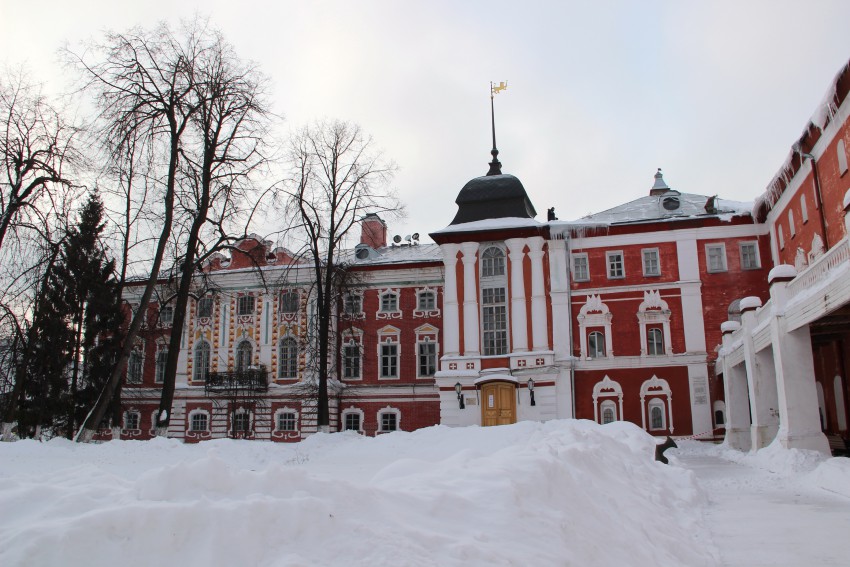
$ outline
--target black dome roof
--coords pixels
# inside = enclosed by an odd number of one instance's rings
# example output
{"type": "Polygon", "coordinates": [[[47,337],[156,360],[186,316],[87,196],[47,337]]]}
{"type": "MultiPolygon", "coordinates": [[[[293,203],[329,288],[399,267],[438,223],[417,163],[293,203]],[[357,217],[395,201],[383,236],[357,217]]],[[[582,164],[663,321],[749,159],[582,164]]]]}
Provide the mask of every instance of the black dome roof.
{"type": "Polygon", "coordinates": [[[465,223],[489,219],[511,217],[532,218],[537,214],[520,180],[511,174],[498,174],[478,177],[471,180],[462,188],[455,201],[458,206],[458,212],[450,225],[465,223]]]}

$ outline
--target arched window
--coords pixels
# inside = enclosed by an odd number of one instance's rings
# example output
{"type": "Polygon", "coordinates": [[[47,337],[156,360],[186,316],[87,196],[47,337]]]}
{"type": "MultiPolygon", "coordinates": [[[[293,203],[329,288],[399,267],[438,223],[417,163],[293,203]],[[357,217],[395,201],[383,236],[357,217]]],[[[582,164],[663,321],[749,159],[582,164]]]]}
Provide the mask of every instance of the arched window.
{"type": "Polygon", "coordinates": [[[237,372],[243,372],[248,370],[252,364],[253,350],[251,343],[244,339],[236,348],[236,358],[235,363],[237,372]]]}
{"type": "Polygon", "coordinates": [[[279,354],[278,379],[293,379],[297,378],[298,372],[298,345],[296,339],[292,337],[284,337],[279,342],[279,354]]]}
{"type": "Polygon", "coordinates": [[[124,430],[140,430],[140,413],[136,411],[127,411],[124,415],[124,430]]]}
{"type": "Polygon", "coordinates": [[[666,429],[665,418],[665,405],[662,399],[654,398],[649,403],[650,430],[662,430],[666,429]]]}
{"type": "Polygon", "coordinates": [[[616,407],[615,403],[611,400],[606,400],[602,402],[601,406],[602,424],[612,423],[612,422],[616,421],[616,407]]]}
{"type": "Polygon", "coordinates": [[[281,294],[280,298],[279,311],[281,313],[297,313],[300,302],[298,294],[294,291],[286,291],[281,294]]]}
{"type": "Polygon", "coordinates": [[[210,362],[211,348],[209,343],[204,340],[200,340],[195,347],[193,373],[193,380],[198,381],[204,381],[209,373],[210,367],[210,362]]]}
{"type": "Polygon", "coordinates": [[[722,400],[716,400],[713,405],[715,422],[715,426],[719,428],[725,428],[725,402],[722,400]]]}
{"type": "Polygon", "coordinates": [[[594,331],[588,334],[588,356],[591,358],[598,358],[605,357],[605,341],[604,334],[598,331],[594,331]]]}
{"type": "Polygon", "coordinates": [[[491,246],[484,250],[481,256],[481,277],[501,276],[505,275],[505,256],[504,251],[497,247],[491,246]]]}
{"type": "Polygon", "coordinates": [[[168,348],[164,346],[157,353],[155,373],[155,380],[158,384],[164,382],[165,372],[167,362],[168,354],[168,348]]]}
{"type": "Polygon", "coordinates": [[[664,355],[664,347],[663,334],[661,328],[651,328],[647,330],[647,351],[648,355],[664,355]]]}

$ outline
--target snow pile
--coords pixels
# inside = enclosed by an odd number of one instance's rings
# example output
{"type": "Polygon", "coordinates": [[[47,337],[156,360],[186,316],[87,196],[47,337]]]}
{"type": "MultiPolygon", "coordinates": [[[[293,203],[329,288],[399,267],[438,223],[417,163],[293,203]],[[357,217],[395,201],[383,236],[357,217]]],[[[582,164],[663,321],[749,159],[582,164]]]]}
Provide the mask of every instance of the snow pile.
{"type": "Polygon", "coordinates": [[[201,564],[210,565],[609,565],[714,565],[717,553],[705,534],[700,510],[705,501],[689,471],[653,462],[654,440],[635,426],[624,422],[603,426],[581,421],[561,421],[486,428],[434,428],[367,438],[352,434],[317,435],[296,446],[222,440],[192,446],[166,440],[151,442],[112,442],[97,446],[76,446],[65,441],[0,444],[0,520],[0,564],[10,566],[72,564],[103,565],[201,564]]]}
{"type": "Polygon", "coordinates": [[[809,485],[833,492],[850,498],[850,459],[846,458],[832,458],[823,462],[808,475],[806,480],[809,485]]]}

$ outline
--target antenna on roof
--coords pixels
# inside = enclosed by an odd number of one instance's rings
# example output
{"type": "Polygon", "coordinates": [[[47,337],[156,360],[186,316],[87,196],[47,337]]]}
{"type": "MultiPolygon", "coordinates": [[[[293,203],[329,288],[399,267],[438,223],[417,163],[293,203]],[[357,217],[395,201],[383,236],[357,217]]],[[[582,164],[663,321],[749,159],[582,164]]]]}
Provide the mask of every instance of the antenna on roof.
{"type": "Polygon", "coordinates": [[[507,82],[505,81],[500,83],[497,85],[492,82],[490,83],[491,101],[491,117],[492,139],[493,146],[491,153],[493,160],[489,163],[490,167],[487,176],[497,175],[501,175],[501,164],[498,159],[498,150],[496,144],[494,108],[494,96],[507,88],[507,82]]]}

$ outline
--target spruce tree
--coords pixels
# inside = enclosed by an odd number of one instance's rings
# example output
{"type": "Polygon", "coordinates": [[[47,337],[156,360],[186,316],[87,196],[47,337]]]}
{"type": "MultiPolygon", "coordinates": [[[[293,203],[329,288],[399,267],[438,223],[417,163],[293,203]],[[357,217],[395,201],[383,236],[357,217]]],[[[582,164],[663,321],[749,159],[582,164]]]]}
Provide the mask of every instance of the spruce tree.
{"type": "Polygon", "coordinates": [[[49,278],[46,292],[37,306],[33,324],[38,327],[26,367],[32,378],[22,409],[27,432],[31,433],[40,426],[56,428],[71,439],[77,426],[94,403],[114,364],[121,337],[122,316],[119,285],[115,277],[115,262],[107,258],[101,239],[104,227],[102,202],[97,193],[92,193],[82,209],[76,225],[69,228],[62,243],[57,264],[49,278]]]}

